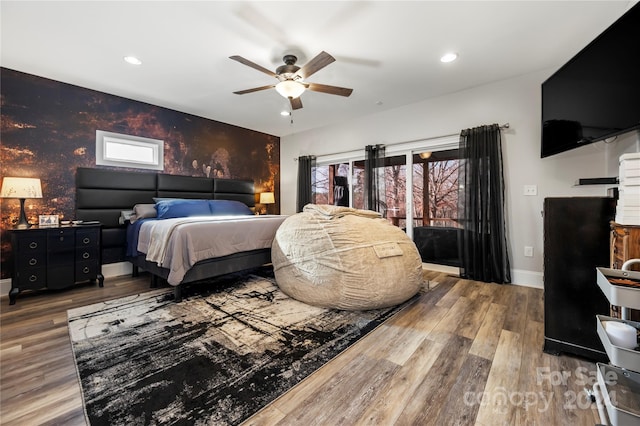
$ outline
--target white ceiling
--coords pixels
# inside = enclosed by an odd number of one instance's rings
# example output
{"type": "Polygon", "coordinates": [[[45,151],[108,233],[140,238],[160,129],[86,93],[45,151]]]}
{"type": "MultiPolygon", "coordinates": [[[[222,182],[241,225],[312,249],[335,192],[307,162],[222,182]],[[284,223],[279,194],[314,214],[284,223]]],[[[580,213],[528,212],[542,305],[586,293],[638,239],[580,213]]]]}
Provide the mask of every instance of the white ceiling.
{"type": "Polygon", "coordinates": [[[281,1],[226,2],[216,1],[83,1],[0,1],[1,27],[1,66],[129,98],[279,136],[285,135],[346,120],[538,70],[559,68],[632,6],[636,1],[503,1],[499,2],[417,1],[281,1]],[[278,114],[289,105],[274,89],[238,96],[231,92],[275,83],[275,79],[227,58],[236,54],[273,70],[282,63],[281,58],[290,49],[299,49],[305,56],[298,62],[300,66],[324,49],[337,60],[311,77],[307,81],[355,89],[349,98],[308,91],[301,96],[304,108],[293,113],[293,123],[278,114]],[[458,52],[459,60],[448,64],[439,63],[439,56],[448,51],[458,52]],[[135,55],[144,62],[138,68],[123,62],[124,55],[135,55]]]}

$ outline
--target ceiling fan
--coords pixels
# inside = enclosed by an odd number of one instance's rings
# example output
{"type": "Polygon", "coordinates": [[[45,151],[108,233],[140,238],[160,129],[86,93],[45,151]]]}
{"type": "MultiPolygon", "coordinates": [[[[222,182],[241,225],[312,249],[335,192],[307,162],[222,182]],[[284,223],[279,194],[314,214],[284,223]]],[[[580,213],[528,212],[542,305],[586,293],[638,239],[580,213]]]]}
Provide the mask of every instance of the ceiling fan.
{"type": "Polygon", "coordinates": [[[233,92],[234,93],[240,95],[273,88],[284,97],[289,99],[292,109],[298,109],[302,108],[302,103],[299,97],[307,89],[313,91],[348,97],[352,93],[353,89],[315,83],[306,82],[305,79],[335,61],[335,58],[323,51],[302,67],[295,65],[297,61],[297,56],[290,54],[286,54],[283,58],[284,65],[280,66],[273,72],[259,65],[240,56],[231,56],[230,59],[234,60],[278,79],[279,83],[233,92]]]}

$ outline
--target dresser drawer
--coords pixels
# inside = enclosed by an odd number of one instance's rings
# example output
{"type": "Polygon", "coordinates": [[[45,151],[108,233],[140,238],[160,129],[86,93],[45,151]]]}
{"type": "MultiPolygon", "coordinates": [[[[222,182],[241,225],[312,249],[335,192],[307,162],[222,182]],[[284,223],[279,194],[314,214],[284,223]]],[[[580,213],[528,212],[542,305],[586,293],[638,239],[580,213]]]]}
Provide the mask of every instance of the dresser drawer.
{"type": "Polygon", "coordinates": [[[46,252],[34,252],[21,254],[18,260],[19,269],[25,271],[31,269],[38,268],[42,268],[46,267],[46,252]]]}
{"type": "Polygon", "coordinates": [[[91,280],[96,278],[99,271],[99,264],[95,261],[89,261],[87,262],[80,262],[76,263],[75,277],[75,281],[79,282],[91,280]]]}
{"type": "Polygon", "coordinates": [[[47,278],[47,272],[46,267],[42,267],[38,268],[33,268],[26,270],[21,271],[17,276],[17,283],[20,288],[27,289],[37,289],[42,288],[46,286],[47,278]]]}
{"type": "Polygon", "coordinates": [[[93,261],[97,261],[99,254],[99,247],[96,246],[92,247],[85,247],[76,249],[76,262],[93,261]]]}
{"type": "Polygon", "coordinates": [[[71,248],[64,249],[52,250],[47,253],[47,264],[49,268],[62,266],[69,265],[73,265],[75,261],[75,252],[72,246],[71,248]]]}
{"type": "Polygon", "coordinates": [[[76,247],[95,247],[99,246],[100,240],[100,228],[96,229],[84,229],[76,231],[76,247]]]}
{"type": "Polygon", "coordinates": [[[49,230],[47,236],[47,248],[48,252],[73,250],[75,243],[75,233],[73,229],[69,228],[60,228],[53,230],[49,230]]]}
{"type": "Polygon", "coordinates": [[[72,261],[72,263],[53,266],[48,264],[47,271],[47,288],[52,289],[62,289],[70,287],[74,284],[74,275],[75,265],[72,261]]]}
{"type": "Polygon", "coordinates": [[[30,253],[38,252],[42,252],[46,251],[46,236],[43,232],[38,235],[28,235],[24,237],[18,239],[18,252],[23,255],[30,253]]]}

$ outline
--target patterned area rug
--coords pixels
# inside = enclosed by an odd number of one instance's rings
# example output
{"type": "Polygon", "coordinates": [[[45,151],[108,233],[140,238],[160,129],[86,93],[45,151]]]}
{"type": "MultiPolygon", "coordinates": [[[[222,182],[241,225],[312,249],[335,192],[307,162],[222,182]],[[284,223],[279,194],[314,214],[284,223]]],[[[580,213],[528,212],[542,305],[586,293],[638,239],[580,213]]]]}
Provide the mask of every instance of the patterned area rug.
{"type": "Polygon", "coordinates": [[[184,301],[175,304],[171,289],[163,289],[79,308],[68,311],[69,330],[83,394],[87,418],[91,425],[142,424],[184,424],[231,425],[240,423],[285,392],[391,316],[402,307],[362,312],[348,312],[313,307],[289,298],[277,289],[272,277],[239,274],[186,288],[184,301]]]}

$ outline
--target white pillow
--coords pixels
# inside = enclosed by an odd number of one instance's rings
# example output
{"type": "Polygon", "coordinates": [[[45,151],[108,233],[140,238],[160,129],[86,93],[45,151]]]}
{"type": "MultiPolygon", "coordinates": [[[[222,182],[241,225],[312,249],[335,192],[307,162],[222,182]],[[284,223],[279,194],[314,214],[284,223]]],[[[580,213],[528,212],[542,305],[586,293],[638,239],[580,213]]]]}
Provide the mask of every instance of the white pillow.
{"type": "Polygon", "coordinates": [[[157,217],[157,212],[154,204],[136,204],[133,208],[133,212],[129,219],[130,223],[134,223],[137,219],[152,218],[157,217]]]}

